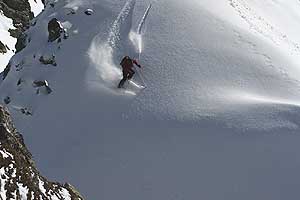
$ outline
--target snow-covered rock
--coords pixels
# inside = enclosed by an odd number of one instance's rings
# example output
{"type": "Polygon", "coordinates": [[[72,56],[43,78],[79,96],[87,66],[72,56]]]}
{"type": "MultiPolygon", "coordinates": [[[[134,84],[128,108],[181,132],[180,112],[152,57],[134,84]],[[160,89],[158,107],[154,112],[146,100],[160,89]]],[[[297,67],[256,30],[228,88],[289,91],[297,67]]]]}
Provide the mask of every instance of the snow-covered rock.
{"type": "Polygon", "coordinates": [[[91,15],[95,12],[91,9],[86,9],[85,14],[87,15],[91,15]]]}
{"type": "Polygon", "coordinates": [[[14,46],[17,40],[17,39],[11,36],[10,35],[9,30],[14,28],[12,20],[4,16],[3,12],[0,11],[0,40],[4,47],[5,47],[5,51],[1,51],[0,56],[0,71],[2,72],[8,63],[10,59],[14,54],[14,46]]]}
{"type": "Polygon", "coordinates": [[[53,42],[54,41],[60,37],[62,32],[63,32],[63,28],[60,22],[61,21],[59,21],[55,18],[54,18],[50,20],[48,24],[48,40],[49,42],[53,42]]]}
{"type": "Polygon", "coordinates": [[[7,111],[0,105],[0,199],[39,200],[52,200],[56,199],[65,200],[83,200],[79,193],[69,184],[67,183],[63,185],[55,182],[51,182],[42,176],[36,168],[31,154],[26,147],[22,136],[14,127],[7,111]]]}
{"type": "Polygon", "coordinates": [[[2,72],[7,65],[10,59],[16,51],[20,51],[24,45],[24,35],[21,34],[29,27],[31,19],[42,11],[44,5],[43,5],[42,1],[38,0],[0,0],[0,42],[3,43],[7,50],[4,52],[0,50],[0,72],[2,72]],[[17,39],[19,40],[17,45],[17,39]]]}

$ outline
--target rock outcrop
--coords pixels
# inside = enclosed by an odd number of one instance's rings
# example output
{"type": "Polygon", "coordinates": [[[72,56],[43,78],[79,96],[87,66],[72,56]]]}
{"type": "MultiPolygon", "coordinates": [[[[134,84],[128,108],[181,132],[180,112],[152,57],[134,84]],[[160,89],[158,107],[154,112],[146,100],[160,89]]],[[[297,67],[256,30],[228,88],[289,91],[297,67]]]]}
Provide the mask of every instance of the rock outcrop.
{"type": "Polygon", "coordinates": [[[91,9],[86,9],[86,11],[84,13],[87,15],[91,15],[95,12],[91,9]]]}
{"type": "Polygon", "coordinates": [[[50,88],[47,80],[41,80],[43,81],[37,80],[33,82],[33,86],[37,88],[38,88],[36,92],[38,95],[41,92],[46,94],[50,94],[52,91],[52,89],[50,88]]]}
{"type": "Polygon", "coordinates": [[[48,24],[48,40],[49,42],[53,42],[54,41],[60,37],[61,33],[63,33],[63,28],[60,22],[55,18],[54,18],[50,20],[48,24]]]}
{"type": "Polygon", "coordinates": [[[43,55],[45,56],[41,56],[39,59],[40,63],[42,63],[44,65],[50,65],[57,66],[57,64],[55,60],[55,55],[50,55],[52,56],[47,55],[43,55]]]}
{"type": "Polygon", "coordinates": [[[25,30],[29,27],[30,20],[33,19],[34,16],[31,10],[28,0],[0,0],[0,8],[5,16],[13,20],[13,24],[16,29],[12,30],[12,29],[9,30],[11,35],[16,38],[18,38],[22,33],[25,30]]]}
{"type": "Polygon", "coordinates": [[[8,30],[11,36],[18,39],[16,45],[15,44],[16,52],[17,52],[21,51],[26,45],[26,40],[27,36],[24,32],[28,29],[30,25],[30,20],[34,19],[34,14],[32,13],[30,5],[28,0],[0,0],[0,12],[1,12],[8,18],[12,19],[13,23],[14,29],[10,29],[8,30]]]}
{"type": "Polygon", "coordinates": [[[0,53],[4,54],[5,53],[7,52],[7,48],[0,40],[0,53]]]}
{"type": "Polygon", "coordinates": [[[23,200],[27,199],[40,200],[57,199],[62,200],[66,199],[79,200],[83,200],[83,198],[71,185],[67,183],[63,185],[59,183],[49,181],[41,175],[36,168],[31,154],[26,147],[22,136],[15,128],[8,112],[4,107],[0,106],[0,187],[0,199],[18,199],[23,200]]]}
{"type": "Polygon", "coordinates": [[[8,64],[4,70],[2,74],[1,72],[2,77],[0,75],[0,79],[1,79],[1,77],[3,81],[7,76],[9,72],[11,69],[11,65],[9,62],[8,64]]]}

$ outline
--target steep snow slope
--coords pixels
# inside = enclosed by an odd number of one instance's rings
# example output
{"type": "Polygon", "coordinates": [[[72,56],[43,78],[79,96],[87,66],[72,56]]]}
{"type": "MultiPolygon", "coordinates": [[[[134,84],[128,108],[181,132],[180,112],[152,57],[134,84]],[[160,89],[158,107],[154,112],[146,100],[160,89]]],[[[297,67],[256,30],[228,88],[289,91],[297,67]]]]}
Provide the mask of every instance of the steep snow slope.
{"type": "MultiPolygon", "coordinates": [[[[297,133],[299,129],[299,87],[297,62],[289,56],[299,56],[292,48],[297,42],[293,34],[297,29],[286,31],[283,23],[275,27],[290,38],[282,43],[276,43],[271,39],[280,37],[278,32],[268,28],[268,24],[278,22],[271,10],[264,16],[267,23],[258,24],[256,20],[261,18],[242,6],[246,1],[205,1],[188,0],[183,2],[178,0],[152,1],[114,1],[106,0],[90,1],[56,1],[53,8],[49,5],[38,18],[36,26],[28,30],[31,40],[28,46],[12,59],[12,70],[1,85],[1,98],[10,97],[11,101],[8,106],[14,114],[14,119],[20,129],[34,134],[26,136],[41,168],[51,178],[60,178],[74,183],[87,198],[108,199],[280,199],[291,199],[298,196],[299,139],[297,133]],[[121,77],[120,60],[125,53],[140,59],[143,68],[141,72],[147,86],[144,91],[130,86],[129,93],[115,89],[121,77]],[[69,38],[59,43],[47,43],[47,23],[55,16],[69,32],[69,38]],[[37,89],[32,86],[33,81],[46,79],[53,92],[48,95],[42,93],[36,94],[37,89]],[[40,56],[51,56],[54,54],[57,66],[44,65],[39,62],[40,56]],[[140,37],[137,30],[147,7],[153,3],[140,37]],[[88,8],[92,8],[95,14],[88,16],[83,13],[88,8]]],[[[247,1],[247,6],[259,13],[263,8],[258,1],[247,1]]],[[[299,1],[291,0],[288,5],[293,8],[299,6],[299,1]]],[[[282,18],[290,18],[291,14],[288,9],[278,5],[282,9],[287,9],[282,18]]],[[[134,81],[142,85],[142,79],[137,74],[134,81]]],[[[271,4],[276,1],[267,0],[271,4]]]]}

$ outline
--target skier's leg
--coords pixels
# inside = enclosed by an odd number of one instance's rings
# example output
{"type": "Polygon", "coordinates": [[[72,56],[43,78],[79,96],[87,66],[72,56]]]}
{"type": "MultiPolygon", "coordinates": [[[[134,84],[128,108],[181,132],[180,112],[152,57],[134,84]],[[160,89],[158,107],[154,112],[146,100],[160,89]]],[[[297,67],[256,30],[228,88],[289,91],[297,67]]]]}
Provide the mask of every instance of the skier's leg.
{"type": "Polygon", "coordinates": [[[132,79],[133,75],[135,74],[134,70],[131,69],[128,76],[128,80],[132,79]]]}
{"type": "Polygon", "coordinates": [[[119,83],[118,86],[118,88],[122,88],[126,80],[126,79],[123,78],[119,83]]]}
{"type": "Polygon", "coordinates": [[[128,73],[124,71],[123,72],[123,77],[121,81],[120,82],[119,81],[118,88],[124,87],[123,86],[127,79],[128,73]]]}

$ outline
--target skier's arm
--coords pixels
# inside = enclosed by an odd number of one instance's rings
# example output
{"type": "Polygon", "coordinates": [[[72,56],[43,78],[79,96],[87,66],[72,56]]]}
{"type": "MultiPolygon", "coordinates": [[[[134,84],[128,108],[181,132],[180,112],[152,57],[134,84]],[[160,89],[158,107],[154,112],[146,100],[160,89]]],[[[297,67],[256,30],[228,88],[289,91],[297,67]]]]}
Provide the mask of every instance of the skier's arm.
{"type": "Polygon", "coordinates": [[[139,67],[140,69],[141,67],[141,65],[136,62],[138,61],[134,60],[133,59],[133,63],[139,67]]]}
{"type": "Polygon", "coordinates": [[[121,67],[122,66],[125,60],[125,56],[120,63],[121,67]]]}

